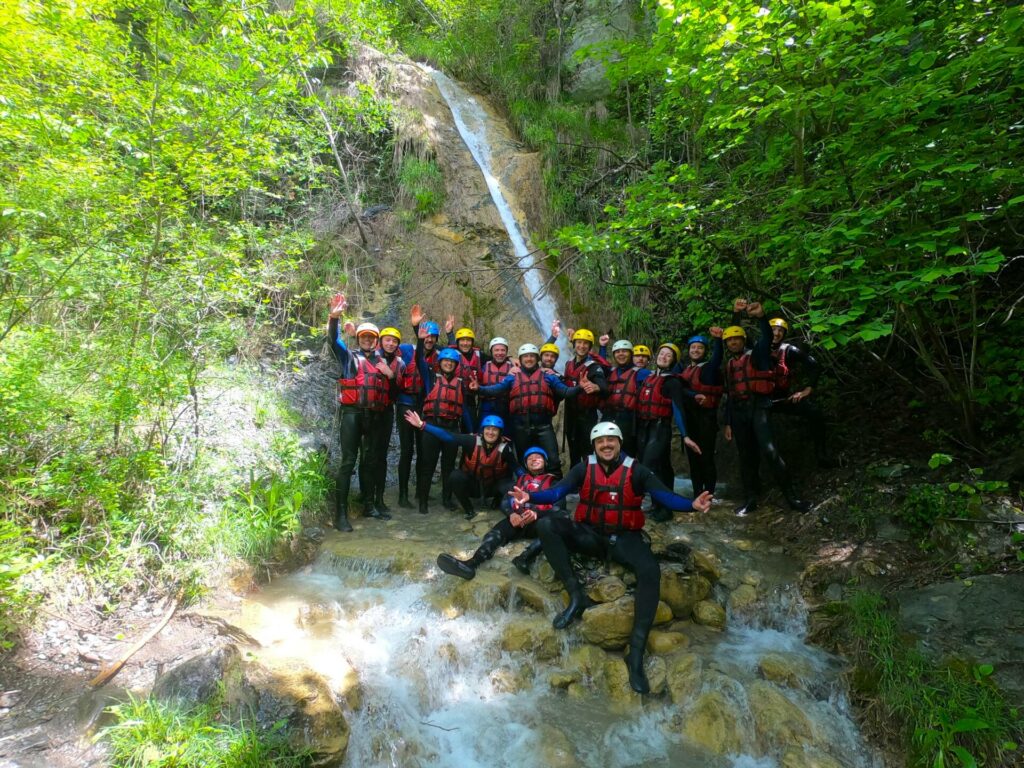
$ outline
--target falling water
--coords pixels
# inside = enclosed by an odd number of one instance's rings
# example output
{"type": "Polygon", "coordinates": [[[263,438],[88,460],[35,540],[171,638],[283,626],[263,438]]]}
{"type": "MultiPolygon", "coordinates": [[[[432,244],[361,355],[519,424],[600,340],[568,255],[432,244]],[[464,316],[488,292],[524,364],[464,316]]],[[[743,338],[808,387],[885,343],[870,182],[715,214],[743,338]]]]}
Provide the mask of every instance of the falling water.
{"type": "MultiPolygon", "coordinates": [[[[531,312],[535,323],[543,336],[547,336],[552,323],[557,317],[557,307],[553,299],[544,288],[544,281],[538,267],[534,249],[530,246],[527,235],[522,229],[502,189],[488,136],[489,117],[477,99],[441,72],[430,69],[431,74],[451,111],[458,131],[483,175],[492,199],[499,213],[512,244],[517,266],[524,271],[524,278],[531,302],[531,312]]],[[[559,336],[558,343],[562,350],[562,359],[567,359],[568,348],[564,336],[559,336]]]]}

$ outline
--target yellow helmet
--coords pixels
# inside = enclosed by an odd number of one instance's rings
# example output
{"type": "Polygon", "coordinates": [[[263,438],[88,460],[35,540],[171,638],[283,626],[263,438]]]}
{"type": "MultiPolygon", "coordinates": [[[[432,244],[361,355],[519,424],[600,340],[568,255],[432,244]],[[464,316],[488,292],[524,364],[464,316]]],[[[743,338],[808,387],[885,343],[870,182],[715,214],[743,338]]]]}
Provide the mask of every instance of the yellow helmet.
{"type": "Polygon", "coordinates": [[[578,340],[583,340],[593,344],[595,343],[595,336],[589,329],[577,329],[572,336],[571,341],[574,342],[578,340]]]}
{"type": "Polygon", "coordinates": [[[475,335],[473,330],[467,327],[464,327],[457,330],[455,334],[456,341],[464,338],[468,338],[475,341],[475,335]]]}
{"type": "Polygon", "coordinates": [[[634,346],[632,351],[634,355],[641,355],[651,357],[652,355],[650,348],[645,345],[639,344],[634,346]]]}
{"type": "Polygon", "coordinates": [[[725,340],[736,337],[742,338],[746,338],[745,330],[739,326],[729,326],[724,330],[722,338],[725,340]]]}
{"type": "Polygon", "coordinates": [[[659,352],[663,348],[667,348],[671,350],[675,354],[676,360],[681,359],[681,351],[679,347],[673,343],[669,342],[661,344],[658,348],[659,352]]]}
{"type": "Polygon", "coordinates": [[[788,332],[789,328],[789,324],[785,319],[778,317],[773,318],[769,321],[769,325],[773,327],[780,327],[784,330],[788,332]]]}
{"type": "Polygon", "coordinates": [[[396,338],[400,343],[402,339],[401,332],[397,329],[393,327],[386,327],[380,331],[379,337],[390,336],[396,338]]]}
{"type": "Polygon", "coordinates": [[[540,347],[540,352],[543,353],[548,352],[553,353],[557,356],[560,355],[560,351],[557,345],[553,343],[546,343],[540,347]]]}

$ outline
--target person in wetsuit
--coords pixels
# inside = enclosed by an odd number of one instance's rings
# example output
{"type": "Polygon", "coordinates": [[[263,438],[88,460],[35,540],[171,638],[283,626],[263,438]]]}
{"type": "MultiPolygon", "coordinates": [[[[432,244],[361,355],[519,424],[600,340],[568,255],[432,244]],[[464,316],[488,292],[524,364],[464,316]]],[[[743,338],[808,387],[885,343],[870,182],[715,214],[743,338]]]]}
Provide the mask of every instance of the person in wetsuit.
{"type": "Polygon", "coordinates": [[[722,340],[723,328],[715,327],[710,329],[712,355],[707,355],[709,344],[708,337],[701,335],[692,336],[687,342],[687,361],[679,376],[686,389],[684,416],[691,436],[700,447],[700,451],[695,451],[688,445],[686,449],[694,495],[698,495],[705,490],[714,493],[717,482],[717,470],[715,456],[718,431],[718,411],[725,388],[722,375],[723,344],[722,340]]]}
{"type": "Polygon", "coordinates": [[[548,515],[536,523],[545,556],[569,593],[570,603],[552,622],[557,630],[570,626],[592,603],[572,570],[570,551],[620,563],[633,571],[637,579],[634,596],[634,620],[626,661],[631,688],[640,693],[650,692],[643,664],[646,643],[653,623],[660,595],[660,567],[643,532],[645,517],[641,507],[645,493],[670,510],[707,512],[711,503],[711,494],[705,493],[692,501],[673,493],[647,468],[622,452],[622,432],[616,424],[602,421],[591,430],[592,453],[586,460],[575,465],[561,481],[547,490],[531,492],[515,487],[510,493],[518,503],[556,503],[570,493],[579,491],[580,500],[572,519],[548,515]]]}

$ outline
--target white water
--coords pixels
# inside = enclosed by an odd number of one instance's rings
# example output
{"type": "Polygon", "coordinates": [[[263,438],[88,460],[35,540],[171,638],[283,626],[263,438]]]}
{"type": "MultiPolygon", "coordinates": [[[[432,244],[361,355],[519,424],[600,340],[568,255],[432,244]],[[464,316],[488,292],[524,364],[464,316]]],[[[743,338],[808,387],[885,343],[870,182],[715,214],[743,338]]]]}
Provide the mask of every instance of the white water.
{"type": "MultiPolygon", "coordinates": [[[[493,201],[510,238],[517,265],[523,271],[534,322],[545,339],[548,335],[551,325],[557,317],[557,305],[544,288],[544,282],[527,234],[523,231],[503,191],[488,135],[489,117],[476,98],[441,72],[428,68],[442,95],[449,106],[459,133],[482,173],[493,201]]],[[[562,351],[561,359],[568,359],[568,344],[563,334],[557,341],[562,351]]]]}

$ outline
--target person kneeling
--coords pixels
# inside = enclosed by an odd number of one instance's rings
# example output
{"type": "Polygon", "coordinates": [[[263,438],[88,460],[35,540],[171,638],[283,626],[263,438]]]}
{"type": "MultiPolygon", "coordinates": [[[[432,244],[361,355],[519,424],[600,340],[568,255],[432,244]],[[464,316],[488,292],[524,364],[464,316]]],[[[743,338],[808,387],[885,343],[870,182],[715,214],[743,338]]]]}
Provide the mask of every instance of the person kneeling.
{"type": "MultiPolygon", "coordinates": [[[[507,496],[502,503],[502,508],[508,515],[485,534],[479,547],[468,560],[460,560],[447,553],[440,554],[437,559],[437,566],[446,573],[469,580],[475,576],[476,568],[491,558],[499,548],[513,541],[525,538],[536,539],[536,521],[551,514],[564,513],[564,504],[541,504],[521,503],[507,496]]],[[[552,486],[557,479],[546,471],[548,456],[544,448],[532,447],[525,451],[526,472],[517,478],[515,487],[528,492],[543,490],[552,486]]],[[[521,572],[528,573],[530,564],[541,552],[533,542],[523,553],[512,561],[521,572]]]]}
{"type": "Polygon", "coordinates": [[[553,621],[554,628],[566,628],[592,604],[570,566],[570,552],[577,552],[603,560],[613,560],[633,570],[637,578],[634,599],[634,621],[626,660],[631,688],[641,694],[650,691],[643,665],[645,648],[660,596],[660,568],[642,531],[646,519],[640,505],[648,492],[654,501],[671,510],[705,512],[710,508],[712,496],[706,491],[692,501],[672,492],[647,468],[622,452],[622,431],[613,422],[600,422],[590,432],[593,454],[572,468],[563,480],[546,490],[530,492],[515,487],[509,494],[520,503],[555,503],[574,491],[579,491],[580,501],[572,519],[549,516],[538,521],[537,530],[545,556],[569,593],[570,603],[553,621]]]}

